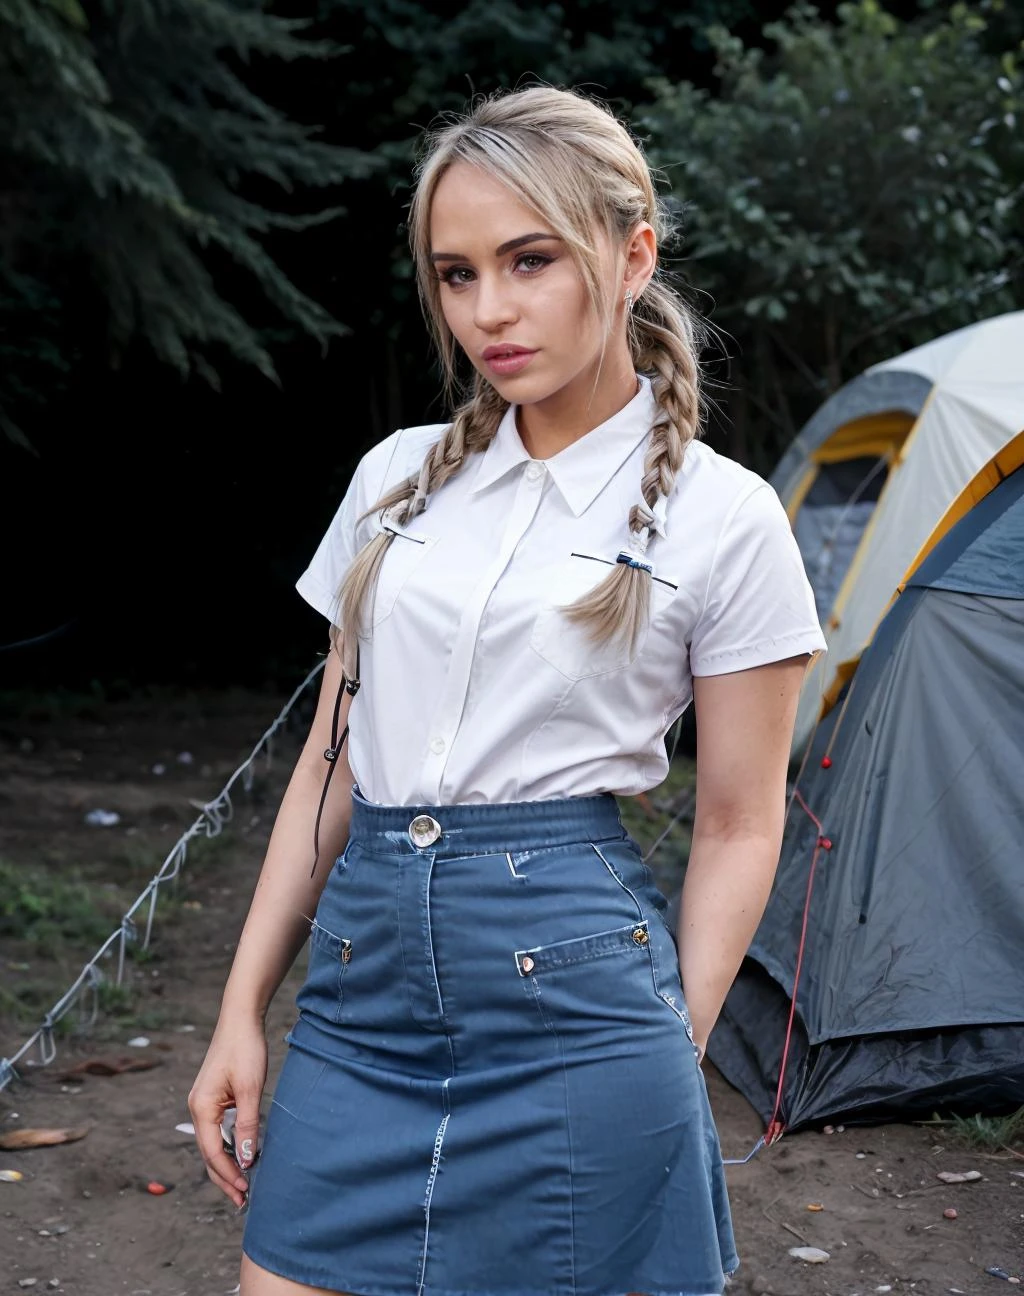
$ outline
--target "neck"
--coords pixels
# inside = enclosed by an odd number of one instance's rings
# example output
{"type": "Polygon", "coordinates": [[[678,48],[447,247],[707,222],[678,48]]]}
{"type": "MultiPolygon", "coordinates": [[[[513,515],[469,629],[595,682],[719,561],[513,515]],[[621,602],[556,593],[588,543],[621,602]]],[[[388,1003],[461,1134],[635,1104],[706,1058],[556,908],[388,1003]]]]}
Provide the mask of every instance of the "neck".
{"type": "Polygon", "coordinates": [[[612,417],[627,405],[637,393],[637,382],[631,356],[625,348],[625,354],[614,357],[607,353],[598,376],[596,364],[585,369],[567,384],[545,399],[517,408],[517,429],[527,453],[534,459],[545,459],[554,456],[612,417]]]}

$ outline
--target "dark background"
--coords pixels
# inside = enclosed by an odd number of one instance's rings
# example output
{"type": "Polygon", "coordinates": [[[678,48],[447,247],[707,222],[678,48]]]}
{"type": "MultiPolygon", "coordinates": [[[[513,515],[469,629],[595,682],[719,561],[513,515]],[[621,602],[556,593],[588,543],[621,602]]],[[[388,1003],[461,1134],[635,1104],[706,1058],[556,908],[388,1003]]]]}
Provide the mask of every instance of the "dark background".
{"type": "MultiPolygon", "coordinates": [[[[348,48],[328,58],[292,61],[213,46],[251,90],[295,121],[323,126],[322,142],[372,160],[369,172],[312,190],[298,183],[288,192],[257,174],[241,175],[233,187],[250,202],[293,213],[342,204],[345,215],[300,232],[270,231],[261,241],[285,276],[349,330],[324,342],[269,304],[262,287],[220,251],[202,250],[214,282],[274,358],[275,381],[220,342],[194,346],[219,372],[219,392],[194,370],[185,377],[161,356],[144,319],[127,329],[111,326],[110,290],[91,259],[102,234],[106,266],[141,255],[126,232],[132,198],[79,196],[73,173],[12,147],[5,152],[14,198],[0,206],[0,252],[11,275],[27,264],[53,297],[44,311],[8,297],[0,315],[3,409],[15,433],[0,439],[0,548],[3,558],[0,688],[94,688],[110,697],[154,684],[289,687],[326,644],[326,627],[291,588],[332,516],[358,456],[397,426],[444,419],[437,373],[416,305],[403,224],[414,141],[437,111],[462,108],[470,94],[539,79],[592,89],[632,120],[653,151],[688,141],[643,107],[659,99],[651,78],[721,96],[723,83],[705,27],[722,22],[747,49],[776,49],[763,27],[786,11],[781,3],[705,0],[674,14],[653,0],[611,3],[423,5],[324,0],[323,4],[275,4],[273,14],[311,20],[301,39],[330,39],[348,48]],[[70,238],[82,211],[95,219],[89,238],[70,238]],[[32,234],[45,215],[53,232],[32,234]]],[[[748,335],[729,320],[731,269],[697,259],[690,269],[686,242],[676,253],[697,304],[730,333],[707,354],[718,406],[708,432],[712,444],[768,474],[781,447],[826,394],[870,361],[955,324],[1013,305],[1015,286],[958,314],[922,311],[902,328],[850,350],[838,370],[824,377],[804,332],[821,332],[780,289],[790,346],[809,359],[767,379],[756,330],[748,335]],[[758,389],[776,415],[761,418],[746,397],[758,389]]],[[[114,87],[122,57],[135,77],[144,64],[123,37],[135,4],[84,3],[87,42],[114,87]]],[[[182,59],[180,86],[191,86],[188,47],[176,52],[172,27],[195,15],[193,0],[168,0],[151,36],[153,48],[182,59]]],[[[149,99],[154,83],[137,99],[121,87],[126,116],[147,122],[158,150],[161,116],[149,99]]],[[[888,6],[895,24],[940,22],[949,6],[906,3],[888,6]]],[[[1003,14],[991,53],[1019,46],[1019,21],[1003,14]]],[[[11,105],[24,65],[6,66],[11,105]]],[[[823,5],[823,22],[839,23],[836,5],[823,5]]],[[[737,271],[736,300],[752,290],[737,271]]]]}

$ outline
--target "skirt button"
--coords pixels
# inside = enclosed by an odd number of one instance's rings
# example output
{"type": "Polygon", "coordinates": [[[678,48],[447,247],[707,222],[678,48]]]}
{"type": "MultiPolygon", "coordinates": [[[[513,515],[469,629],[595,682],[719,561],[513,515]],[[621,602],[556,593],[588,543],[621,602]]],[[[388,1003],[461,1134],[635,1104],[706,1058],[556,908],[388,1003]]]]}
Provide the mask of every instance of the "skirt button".
{"type": "Polygon", "coordinates": [[[414,845],[419,848],[424,848],[434,843],[440,838],[442,831],[440,824],[433,818],[427,815],[419,815],[412,820],[408,828],[409,835],[414,845]]]}

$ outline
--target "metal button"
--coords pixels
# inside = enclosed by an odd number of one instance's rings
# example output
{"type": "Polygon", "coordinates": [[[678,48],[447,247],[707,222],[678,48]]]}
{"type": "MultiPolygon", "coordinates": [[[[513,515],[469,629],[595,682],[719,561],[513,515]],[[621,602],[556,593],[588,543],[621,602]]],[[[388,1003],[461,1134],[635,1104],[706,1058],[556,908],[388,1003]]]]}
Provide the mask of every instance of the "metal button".
{"type": "Polygon", "coordinates": [[[646,926],[637,926],[632,933],[632,938],[635,944],[639,946],[645,946],[649,941],[649,934],[646,926]]]}
{"type": "Polygon", "coordinates": [[[521,969],[524,974],[529,974],[533,969],[535,965],[534,961],[529,955],[524,955],[521,960],[521,969]]]}
{"type": "Polygon", "coordinates": [[[532,461],[527,464],[526,473],[527,480],[536,481],[542,477],[545,471],[543,465],[535,461],[532,461]]]}
{"type": "Polygon", "coordinates": [[[435,754],[442,754],[446,748],[446,743],[444,739],[440,737],[435,737],[429,742],[430,750],[435,754]]]}
{"type": "Polygon", "coordinates": [[[440,838],[442,831],[440,824],[433,818],[427,815],[418,815],[411,821],[408,831],[413,844],[419,848],[424,848],[434,843],[440,838]]]}

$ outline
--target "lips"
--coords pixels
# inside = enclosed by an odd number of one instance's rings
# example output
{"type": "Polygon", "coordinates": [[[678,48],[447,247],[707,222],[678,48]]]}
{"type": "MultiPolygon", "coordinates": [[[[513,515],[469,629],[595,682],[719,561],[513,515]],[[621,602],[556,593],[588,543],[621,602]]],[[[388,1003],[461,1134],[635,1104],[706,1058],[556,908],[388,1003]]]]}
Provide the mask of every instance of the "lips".
{"type": "Polygon", "coordinates": [[[487,347],[482,353],[483,360],[488,361],[522,355],[533,355],[535,350],[514,344],[501,344],[487,347]]]}
{"type": "Polygon", "coordinates": [[[512,344],[497,344],[486,348],[482,354],[483,361],[495,376],[507,377],[518,373],[527,367],[537,353],[535,350],[512,344]]]}

